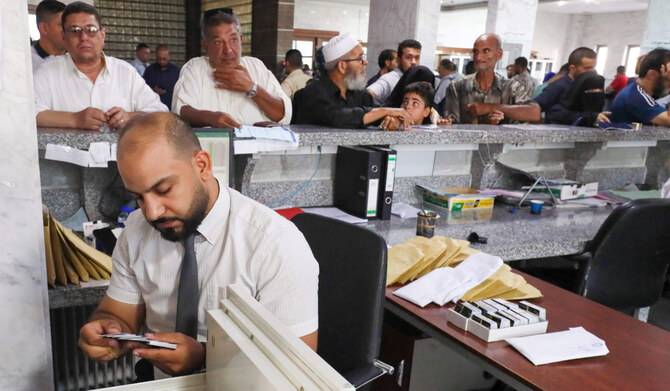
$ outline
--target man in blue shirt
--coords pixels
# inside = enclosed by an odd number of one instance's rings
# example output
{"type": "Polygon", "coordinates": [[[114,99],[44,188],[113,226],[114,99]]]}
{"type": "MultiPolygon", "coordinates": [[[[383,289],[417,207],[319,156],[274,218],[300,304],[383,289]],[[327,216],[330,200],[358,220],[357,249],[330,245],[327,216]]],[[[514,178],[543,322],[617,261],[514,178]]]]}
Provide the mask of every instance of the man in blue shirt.
{"type": "Polygon", "coordinates": [[[180,69],[175,65],[169,62],[170,58],[169,49],[167,45],[162,44],[157,46],[156,51],[156,62],[145,69],[144,78],[146,82],[152,90],[158,94],[162,103],[164,103],[169,109],[171,106],[174,87],[179,77],[180,69]]]}
{"type": "Polygon", "coordinates": [[[612,122],[619,123],[623,122],[628,123],[634,122],[670,126],[670,117],[667,109],[656,102],[652,96],[663,92],[670,82],[670,50],[658,48],[648,53],[640,63],[639,79],[625,87],[615,98],[611,107],[612,114],[611,116],[612,122]]]}

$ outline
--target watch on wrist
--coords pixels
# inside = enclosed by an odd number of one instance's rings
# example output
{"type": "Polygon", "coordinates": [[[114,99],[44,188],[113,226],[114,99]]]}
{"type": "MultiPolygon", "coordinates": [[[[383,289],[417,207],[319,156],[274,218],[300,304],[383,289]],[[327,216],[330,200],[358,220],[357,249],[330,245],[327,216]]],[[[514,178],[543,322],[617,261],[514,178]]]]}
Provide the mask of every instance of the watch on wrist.
{"type": "Polygon", "coordinates": [[[258,84],[256,83],[255,82],[251,90],[248,91],[246,95],[248,98],[253,99],[257,94],[257,92],[258,84]]]}

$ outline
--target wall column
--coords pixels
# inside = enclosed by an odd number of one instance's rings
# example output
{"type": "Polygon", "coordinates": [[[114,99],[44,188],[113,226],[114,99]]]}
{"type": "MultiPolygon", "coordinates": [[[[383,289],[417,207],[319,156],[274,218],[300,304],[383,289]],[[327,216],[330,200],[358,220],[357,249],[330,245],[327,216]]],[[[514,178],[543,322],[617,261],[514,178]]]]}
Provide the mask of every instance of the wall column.
{"type": "Polygon", "coordinates": [[[294,11],[294,0],[253,0],[252,21],[252,40],[251,55],[261,60],[271,72],[276,74],[279,69],[279,63],[284,59],[286,51],[292,48],[294,11]]]}
{"type": "Polygon", "coordinates": [[[0,345],[3,353],[0,357],[0,390],[30,391],[35,390],[53,390],[53,380],[49,310],[38,160],[37,137],[35,118],[28,25],[28,9],[26,1],[0,0],[0,117],[3,123],[0,150],[0,224],[3,233],[0,237],[0,307],[0,345]]]}
{"type": "Polygon", "coordinates": [[[670,14],[670,2],[666,0],[649,0],[648,12],[646,21],[646,25],[641,50],[641,54],[644,54],[658,47],[670,49],[670,24],[667,23],[667,19],[670,14]]]}
{"type": "Polygon", "coordinates": [[[397,49],[398,44],[405,39],[414,39],[422,43],[421,64],[431,69],[436,69],[435,56],[440,4],[440,0],[371,0],[370,5],[367,50],[368,61],[367,76],[370,77],[378,72],[377,58],[383,49],[397,49]]]}
{"type": "Polygon", "coordinates": [[[503,58],[497,63],[496,69],[504,68],[513,62],[516,57],[523,56],[529,59],[533,38],[537,9],[538,0],[489,0],[486,27],[486,33],[495,33],[499,35],[503,42],[503,58]]]}

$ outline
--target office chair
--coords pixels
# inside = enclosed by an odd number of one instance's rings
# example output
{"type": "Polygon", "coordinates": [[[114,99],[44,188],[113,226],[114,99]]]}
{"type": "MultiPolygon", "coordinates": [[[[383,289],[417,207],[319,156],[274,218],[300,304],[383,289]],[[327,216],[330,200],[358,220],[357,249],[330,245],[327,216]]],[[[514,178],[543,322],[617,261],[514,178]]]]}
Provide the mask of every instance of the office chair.
{"type": "Polygon", "coordinates": [[[522,270],[560,286],[566,287],[566,275],[570,275],[574,278],[571,290],[585,297],[620,311],[631,313],[638,319],[646,321],[647,308],[657,302],[661,296],[670,259],[670,199],[642,199],[629,202],[615,209],[607,218],[595,236],[587,245],[584,253],[573,257],[567,257],[561,260],[567,268],[553,268],[540,264],[536,266],[531,265],[522,270]]]}
{"type": "Polygon", "coordinates": [[[317,353],[336,370],[358,389],[367,389],[373,380],[384,375],[393,373],[394,368],[377,360],[380,349],[383,318],[386,275],[387,249],[385,241],[376,233],[349,223],[309,213],[295,215],[291,220],[304,235],[319,265],[319,329],[317,353]]]}

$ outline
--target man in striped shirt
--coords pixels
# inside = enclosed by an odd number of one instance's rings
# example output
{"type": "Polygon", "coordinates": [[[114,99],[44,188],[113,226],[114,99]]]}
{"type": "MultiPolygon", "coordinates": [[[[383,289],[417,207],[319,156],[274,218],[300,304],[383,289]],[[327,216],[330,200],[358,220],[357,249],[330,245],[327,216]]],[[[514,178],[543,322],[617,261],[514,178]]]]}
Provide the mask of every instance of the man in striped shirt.
{"type": "Polygon", "coordinates": [[[154,113],[135,117],[121,132],[118,143],[118,167],[125,186],[135,196],[142,213],[131,212],[113,254],[113,273],[106,295],[89,321],[80,331],[79,345],[88,356],[98,361],[108,361],[132,350],[133,354],[149,361],[161,372],[153,370],[156,377],[191,373],[205,365],[206,311],[218,308],[222,288],[234,283],[240,284],[294,333],[312,348],[316,349],[318,326],[318,266],[305,239],[293,224],[270,209],[217,182],[213,175],[210,156],[203,150],[189,125],[181,117],[166,113],[154,113]],[[196,304],[198,313],[197,338],[176,331],[178,294],[186,239],[193,237],[199,293],[196,304]],[[102,338],[100,334],[148,332],[151,339],[178,344],[177,350],[149,348],[135,343],[102,338]]]}
{"type": "Polygon", "coordinates": [[[615,123],[626,123],[637,122],[647,124],[653,124],[665,126],[670,126],[670,117],[667,109],[656,102],[652,96],[663,92],[670,82],[670,50],[658,48],[648,53],[644,58],[640,66],[639,78],[619,92],[615,98],[610,109],[612,113],[611,121],[615,123]]]}

